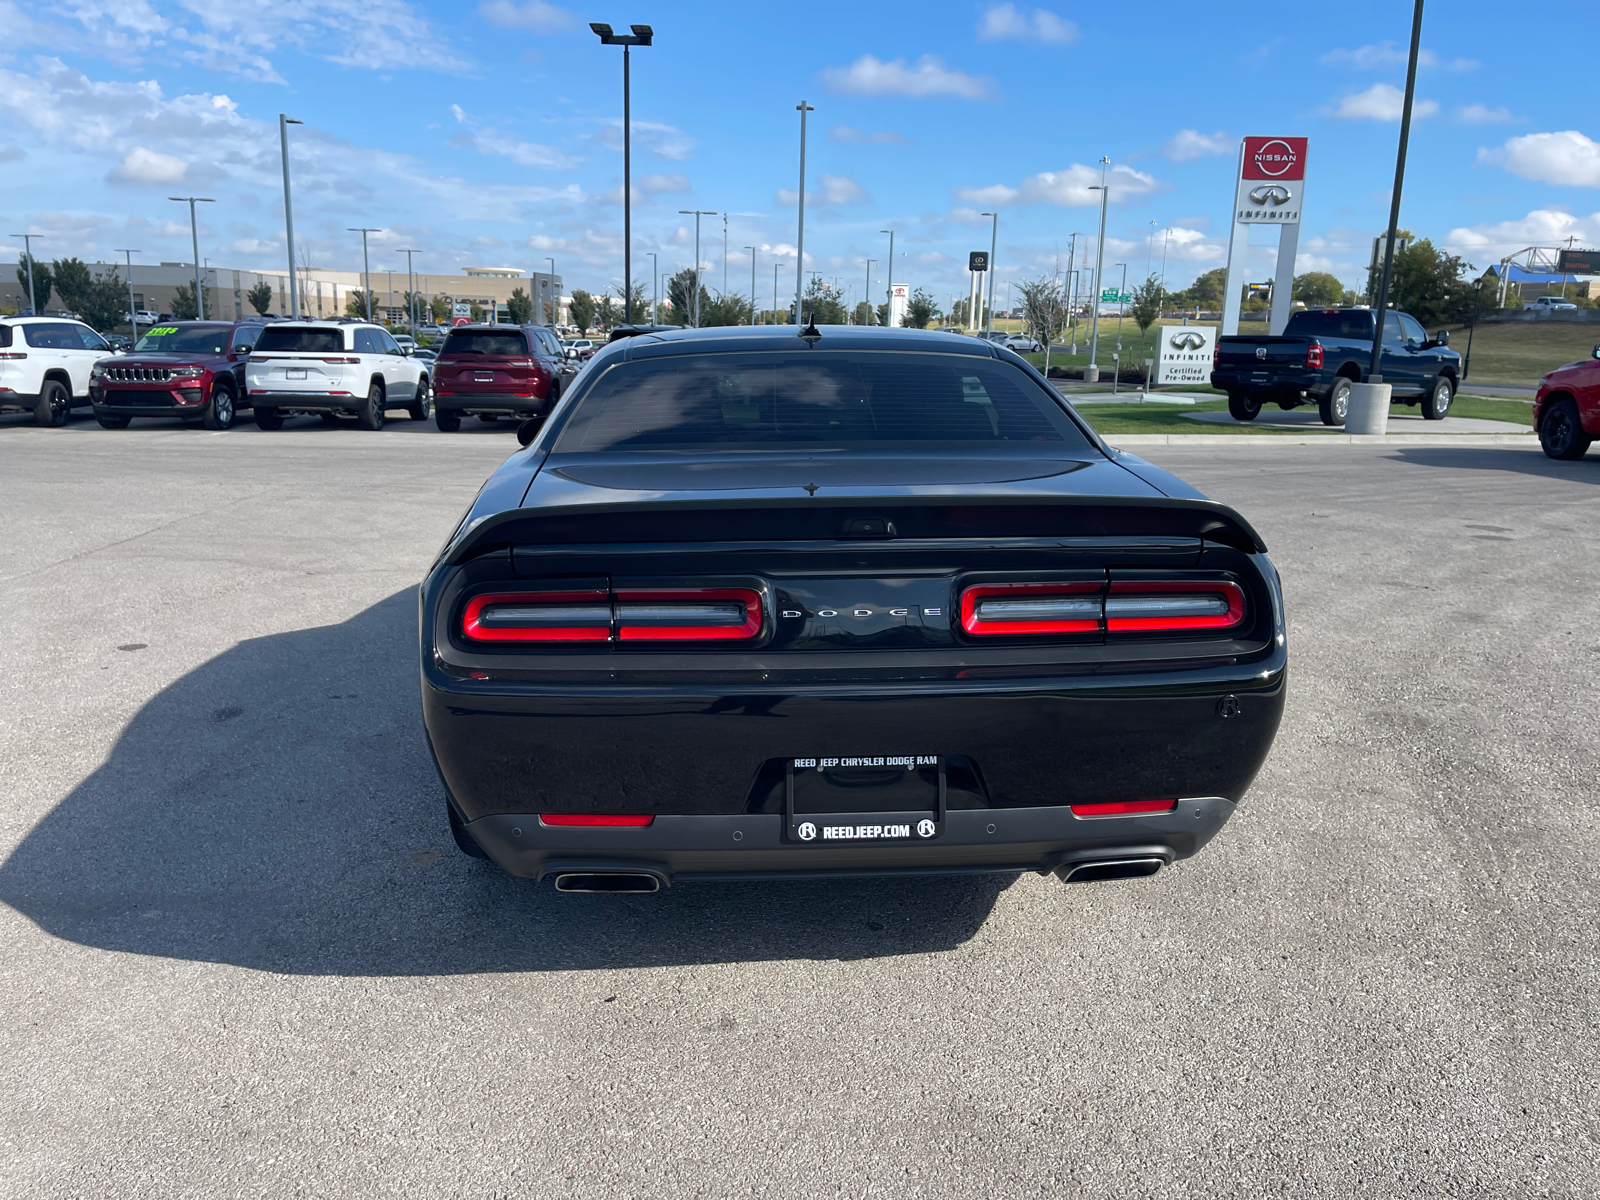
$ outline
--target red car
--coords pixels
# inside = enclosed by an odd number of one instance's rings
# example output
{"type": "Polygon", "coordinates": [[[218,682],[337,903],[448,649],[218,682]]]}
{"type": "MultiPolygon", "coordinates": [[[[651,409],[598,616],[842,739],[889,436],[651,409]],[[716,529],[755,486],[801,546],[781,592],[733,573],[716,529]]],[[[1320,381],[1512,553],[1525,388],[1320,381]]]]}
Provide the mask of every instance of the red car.
{"type": "Polygon", "coordinates": [[[1533,407],[1534,425],[1545,453],[1554,459],[1573,460],[1583,457],[1594,439],[1600,436],[1600,345],[1596,345],[1590,359],[1565,365],[1549,373],[1542,379],[1533,407]]]}
{"type": "Polygon", "coordinates": [[[134,417],[175,417],[219,431],[232,427],[239,408],[248,406],[244,384],[245,363],[264,327],[260,322],[181,321],[150,328],[129,354],[106,358],[92,368],[89,393],[98,422],[107,429],[126,429],[134,417]]]}
{"type": "Polygon", "coordinates": [[[434,415],[437,428],[445,433],[459,430],[462,415],[472,414],[489,423],[503,416],[531,417],[549,414],[571,373],[558,339],[546,326],[470,325],[451,329],[434,364],[434,415]]]}

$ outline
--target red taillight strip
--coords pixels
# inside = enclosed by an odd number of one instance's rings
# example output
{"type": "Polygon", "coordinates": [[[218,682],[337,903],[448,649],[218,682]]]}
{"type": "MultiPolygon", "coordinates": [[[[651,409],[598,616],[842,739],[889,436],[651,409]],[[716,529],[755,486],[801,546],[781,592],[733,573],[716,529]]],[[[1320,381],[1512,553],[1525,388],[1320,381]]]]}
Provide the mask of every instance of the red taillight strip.
{"type": "Polygon", "coordinates": [[[1243,590],[1231,581],[1113,581],[1105,603],[1106,627],[1109,632],[1217,629],[1233,627],[1243,620],[1245,609],[1243,590]],[[1130,603],[1119,615],[1118,599],[1134,600],[1141,596],[1175,602],[1181,597],[1194,597],[1196,609],[1215,609],[1217,600],[1225,601],[1226,612],[1203,611],[1165,615],[1155,612],[1137,612],[1130,603]]]}
{"type": "Polygon", "coordinates": [[[1074,817],[1089,818],[1112,817],[1171,812],[1176,808],[1177,800],[1145,800],[1141,801],[1103,802],[1070,805],[1074,817]]]}
{"type": "Polygon", "coordinates": [[[468,600],[463,616],[463,635],[477,641],[551,641],[564,642],[609,640],[611,619],[610,596],[604,589],[583,589],[578,591],[480,595],[468,600]],[[493,626],[483,624],[485,611],[493,607],[514,608],[527,614],[530,624],[493,626]],[[546,617],[559,624],[538,623],[541,608],[548,610],[546,617]]]}
{"type": "Polygon", "coordinates": [[[538,814],[541,825],[552,826],[621,827],[643,827],[651,825],[653,821],[653,815],[575,814],[547,814],[538,814]]]}
{"type": "Polygon", "coordinates": [[[1100,615],[1056,619],[986,620],[980,612],[980,602],[986,599],[1002,600],[1043,599],[1050,597],[1073,598],[1095,597],[1098,611],[1098,597],[1105,586],[1100,580],[1072,582],[977,585],[964,590],[961,597],[962,628],[969,634],[977,636],[1010,635],[1029,635],[1045,633],[1096,632],[1101,628],[1100,615]]]}
{"type": "Polygon", "coordinates": [[[760,635],[763,623],[761,597],[755,590],[743,588],[684,588],[680,589],[619,589],[614,592],[618,607],[618,638],[624,641],[677,641],[748,640],[760,635]],[[641,613],[630,619],[629,605],[648,605],[652,610],[647,618],[641,613]],[[729,602],[743,605],[742,618],[736,610],[730,613],[725,606],[729,602]],[[724,602],[724,608],[715,608],[716,602],[724,602]],[[681,612],[681,617],[674,617],[674,608],[681,612]]]}

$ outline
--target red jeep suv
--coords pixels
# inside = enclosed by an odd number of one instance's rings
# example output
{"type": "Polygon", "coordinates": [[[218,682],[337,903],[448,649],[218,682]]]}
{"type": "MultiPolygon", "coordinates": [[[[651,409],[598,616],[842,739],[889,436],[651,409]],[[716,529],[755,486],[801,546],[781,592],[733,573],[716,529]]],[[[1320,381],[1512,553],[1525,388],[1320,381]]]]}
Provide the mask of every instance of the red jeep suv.
{"type": "Polygon", "coordinates": [[[527,417],[547,415],[572,372],[557,338],[547,327],[528,325],[471,325],[452,328],[435,362],[434,413],[437,429],[448,433],[459,430],[462,414],[474,414],[487,423],[503,415],[527,417]]]}
{"type": "Polygon", "coordinates": [[[126,429],[133,417],[177,417],[215,431],[232,427],[239,407],[248,405],[244,384],[245,363],[264,326],[256,322],[183,321],[151,327],[129,354],[106,359],[93,367],[89,389],[95,414],[103,428],[126,429]]]}

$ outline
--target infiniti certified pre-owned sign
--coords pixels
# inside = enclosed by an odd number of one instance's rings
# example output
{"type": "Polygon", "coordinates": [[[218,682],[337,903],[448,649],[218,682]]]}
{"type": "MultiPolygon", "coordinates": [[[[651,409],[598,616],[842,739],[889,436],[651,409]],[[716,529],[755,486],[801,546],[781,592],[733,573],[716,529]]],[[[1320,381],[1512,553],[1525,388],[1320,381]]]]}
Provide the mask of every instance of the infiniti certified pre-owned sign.
{"type": "Polygon", "coordinates": [[[1160,338],[1156,380],[1157,384],[1209,384],[1216,330],[1209,326],[1187,326],[1183,327],[1164,327],[1160,338]]]}
{"type": "Polygon", "coordinates": [[[1183,329],[1169,337],[1169,345],[1178,350],[1199,350],[1205,346],[1206,340],[1202,334],[1194,330],[1183,329]]]}

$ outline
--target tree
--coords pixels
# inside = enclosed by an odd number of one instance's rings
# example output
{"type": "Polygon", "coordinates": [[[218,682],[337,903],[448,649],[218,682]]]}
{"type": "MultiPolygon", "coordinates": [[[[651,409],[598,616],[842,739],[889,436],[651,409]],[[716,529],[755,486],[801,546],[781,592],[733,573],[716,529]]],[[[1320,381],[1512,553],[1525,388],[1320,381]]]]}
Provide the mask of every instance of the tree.
{"type": "Polygon", "coordinates": [[[1020,310],[1027,330],[1032,337],[1047,345],[1053,343],[1066,323],[1066,298],[1055,276],[1042,276],[1035,280],[1022,282],[1018,287],[1021,300],[1020,310]]]}
{"type": "MultiPolygon", "coordinates": [[[[964,329],[968,324],[968,317],[971,301],[967,298],[962,298],[954,302],[950,316],[950,323],[964,329]]],[[[987,306],[980,304],[978,325],[981,329],[985,324],[985,318],[988,312],[987,306]]]]}
{"type": "Polygon", "coordinates": [[[601,330],[608,330],[620,321],[621,313],[611,295],[604,295],[598,301],[596,307],[596,321],[601,330]]]}
{"type": "Polygon", "coordinates": [[[710,304],[710,294],[703,284],[699,285],[698,306],[695,293],[696,273],[692,267],[685,267],[668,279],[667,295],[676,321],[685,325],[695,325],[697,312],[703,317],[710,304]]]}
{"type": "Polygon", "coordinates": [[[469,319],[474,323],[483,323],[486,318],[486,313],[483,307],[477,301],[469,302],[469,319]]]}
{"type": "Polygon", "coordinates": [[[1166,297],[1165,292],[1156,276],[1152,275],[1132,292],[1132,307],[1128,310],[1144,335],[1160,315],[1166,297]]]}
{"type": "Polygon", "coordinates": [[[269,282],[263,280],[259,281],[246,292],[246,298],[254,310],[260,315],[266,315],[270,309],[274,299],[274,290],[269,282]]]}
{"type": "Polygon", "coordinates": [[[938,307],[933,301],[933,297],[921,288],[917,288],[906,302],[906,312],[905,319],[902,323],[908,329],[926,329],[938,307]]]}
{"type": "Polygon", "coordinates": [[[582,289],[574,289],[571,295],[569,310],[572,323],[577,327],[581,335],[585,335],[594,323],[597,307],[593,295],[582,289]]]}
{"type": "MultiPolygon", "coordinates": [[[[363,289],[356,288],[348,290],[345,308],[345,315],[363,320],[368,319],[367,294],[363,289]]],[[[375,295],[372,299],[372,306],[373,320],[377,316],[379,306],[375,295]]]]}
{"type": "MultiPolygon", "coordinates": [[[[649,307],[645,298],[645,289],[643,283],[635,283],[632,288],[632,318],[635,324],[644,324],[649,322],[649,307]]],[[[620,287],[615,287],[613,291],[622,311],[619,321],[626,318],[626,309],[622,307],[622,303],[626,298],[623,291],[620,287]]]]}
{"type": "Polygon", "coordinates": [[[842,291],[829,285],[819,276],[813,276],[803,295],[801,320],[817,324],[839,325],[844,323],[845,310],[842,301],[842,291]]]}
{"type": "Polygon", "coordinates": [[[1311,272],[1294,277],[1292,299],[1303,303],[1310,307],[1332,307],[1340,305],[1346,290],[1342,282],[1333,274],[1326,272],[1311,272]]]}
{"type": "Polygon", "coordinates": [[[451,301],[443,296],[434,296],[428,302],[428,314],[437,322],[445,322],[452,317],[451,301]]]}
{"type": "Polygon", "coordinates": [[[197,320],[198,310],[195,285],[190,281],[178,287],[175,291],[172,303],[172,315],[175,320],[197,320]]]}
{"type": "MultiPolygon", "coordinates": [[[[1410,313],[1425,326],[1466,323],[1472,310],[1473,287],[1466,275],[1473,267],[1459,257],[1437,249],[1428,238],[1412,242],[1394,255],[1389,301],[1395,309],[1410,313]]],[[[1381,274],[1381,262],[1377,268],[1369,271],[1369,295],[1375,297],[1381,274]]]]}
{"type": "Polygon", "coordinates": [[[79,302],[92,286],[93,278],[86,264],[75,257],[64,260],[55,260],[52,265],[54,290],[68,309],[72,311],[79,311],[79,302]]]}
{"type": "Polygon", "coordinates": [[[115,267],[96,280],[84,267],[81,277],[75,272],[70,272],[71,299],[67,302],[71,310],[94,329],[104,332],[125,324],[128,294],[115,267]]]}
{"type": "MultiPolygon", "coordinates": [[[[34,258],[32,262],[33,301],[36,305],[36,313],[42,313],[47,306],[54,284],[54,279],[50,267],[34,258]]],[[[24,254],[19,257],[17,277],[24,296],[28,296],[30,255],[24,254]]]]}
{"type": "Polygon", "coordinates": [[[534,303],[522,287],[516,287],[507,302],[510,317],[513,324],[522,325],[532,323],[534,303]]]}
{"type": "Polygon", "coordinates": [[[1221,308],[1226,284],[1226,268],[1216,268],[1201,275],[1180,295],[1185,307],[1196,307],[1213,310],[1221,308]]]}
{"type": "Polygon", "coordinates": [[[718,294],[703,301],[700,322],[701,327],[715,327],[752,324],[752,310],[749,298],[737,293],[718,294]]]}

